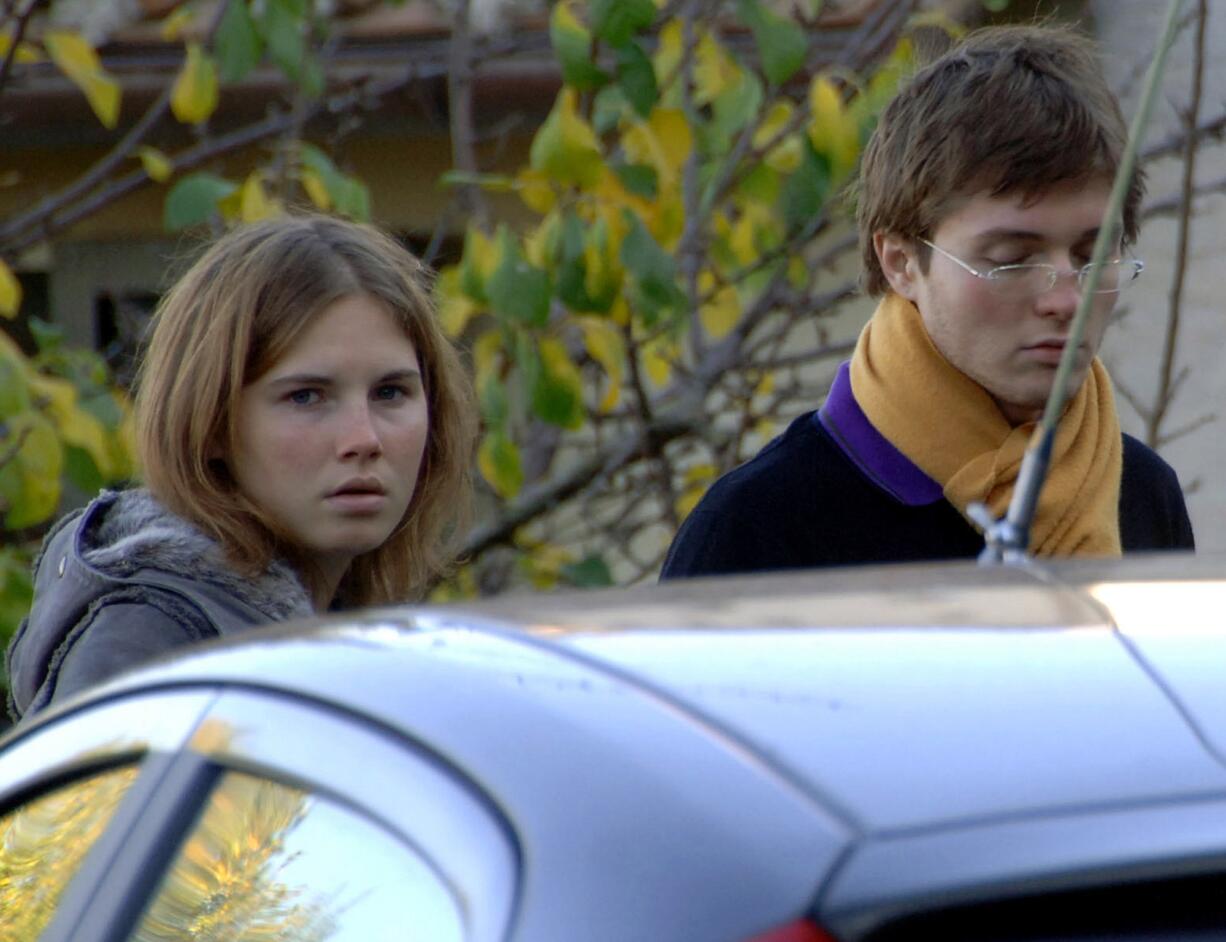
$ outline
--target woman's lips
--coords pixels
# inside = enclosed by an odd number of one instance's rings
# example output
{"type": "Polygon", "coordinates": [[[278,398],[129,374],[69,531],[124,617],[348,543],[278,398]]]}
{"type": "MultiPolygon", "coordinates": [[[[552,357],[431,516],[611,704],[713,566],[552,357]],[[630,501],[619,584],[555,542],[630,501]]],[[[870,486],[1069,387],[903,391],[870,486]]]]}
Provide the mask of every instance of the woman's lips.
{"type": "Polygon", "coordinates": [[[354,514],[372,514],[380,512],[386,504],[388,499],[385,493],[366,491],[343,491],[329,495],[326,499],[327,504],[333,508],[343,513],[354,514]]]}

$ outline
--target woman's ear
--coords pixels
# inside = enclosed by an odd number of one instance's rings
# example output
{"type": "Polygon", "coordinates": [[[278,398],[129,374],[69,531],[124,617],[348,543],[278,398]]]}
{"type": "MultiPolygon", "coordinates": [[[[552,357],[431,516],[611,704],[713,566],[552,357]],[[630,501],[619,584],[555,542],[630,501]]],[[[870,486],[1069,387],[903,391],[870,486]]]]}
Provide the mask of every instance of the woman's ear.
{"type": "Polygon", "coordinates": [[[918,301],[917,280],[920,274],[919,261],[914,244],[911,240],[894,233],[878,232],[873,234],[873,246],[883,273],[893,291],[914,303],[918,301]]]}

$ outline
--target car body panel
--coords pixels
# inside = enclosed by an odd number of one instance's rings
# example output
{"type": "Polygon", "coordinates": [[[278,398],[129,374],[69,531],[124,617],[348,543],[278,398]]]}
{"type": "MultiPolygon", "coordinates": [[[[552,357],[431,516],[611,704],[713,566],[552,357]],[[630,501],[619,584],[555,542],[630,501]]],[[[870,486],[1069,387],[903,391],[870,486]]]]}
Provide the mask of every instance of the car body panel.
{"type": "Polygon", "coordinates": [[[252,691],[269,690],[343,708],[435,750],[437,759],[496,801],[518,838],[523,861],[516,938],[608,940],[671,938],[744,939],[802,913],[852,837],[847,825],[744,745],[648,688],[526,635],[447,627],[410,631],[372,616],[363,624],[300,639],[274,635],[176,660],[110,687],[114,696],[128,684],[172,689],[209,684],[252,691]],[[691,909],[676,901],[706,897],[713,885],[724,888],[720,899],[691,909]],[[606,871],[628,859],[636,864],[611,881],[606,871]],[[338,688],[336,677],[361,678],[338,688]]]}
{"type": "MultiPolygon", "coordinates": [[[[986,569],[964,564],[904,566],[694,581],[649,588],[370,611],[258,631],[148,666],[22,726],[0,755],[0,799],[10,792],[5,761],[23,742],[139,697],[275,698],[336,713],[400,741],[463,785],[504,825],[517,855],[514,940],[688,939],[739,942],[810,910],[844,939],[857,939],[886,921],[938,907],[1161,874],[1226,871],[1226,769],[1217,743],[1226,739],[1220,679],[1226,633],[1211,612],[1188,618],[1187,606],[1213,607],[1211,585],[1226,583],[1224,562],[1141,558],[986,569]]],[[[233,743],[235,754],[256,765],[282,750],[299,762],[360,762],[304,743],[275,743],[260,732],[258,711],[238,710],[257,725],[233,743]]],[[[396,787],[376,771],[370,794],[396,787]]]]}
{"type": "Polygon", "coordinates": [[[723,722],[849,810],[862,829],[875,833],[1103,803],[1189,797],[1226,786],[1226,774],[1166,697],[1108,628],[1068,630],[797,630],[766,638],[759,632],[629,632],[570,639],[584,651],[647,678],[723,722]]]}

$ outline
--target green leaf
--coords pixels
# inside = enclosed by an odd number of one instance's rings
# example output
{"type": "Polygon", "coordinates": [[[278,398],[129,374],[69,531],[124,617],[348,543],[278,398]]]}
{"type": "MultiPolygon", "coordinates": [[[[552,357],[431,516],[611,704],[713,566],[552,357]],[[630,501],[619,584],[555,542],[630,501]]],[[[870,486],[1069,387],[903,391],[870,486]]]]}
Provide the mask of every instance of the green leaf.
{"type": "Polygon", "coordinates": [[[631,193],[649,200],[654,200],[658,193],[658,174],[654,167],[646,164],[618,164],[613,168],[622,185],[631,193]]]}
{"type": "Polygon", "coordinates": [[[585,226],[572,209],[566,213],[559,229],[559,241],[560,255],[556,271],[556,292],[559,299],[571,310],[580,312],[597,310],[596,302],[589,296],[586,287],[586,265],[584,259],[585,226]]]}
{"type": "Polygon", "coordinates": [[[0,420],[23,413],[30,408],[29,390],[19,365],[7,357],[0,355],[0,420]]]}
{"type": "Polygon", "coordinates": [[[601,89],[594,97],[592,105],[592,126],[597,134],[604,135],[613,132],[629,112],[631,107],[622,88],[616,84],[610,84],[601,89]]]}
{"type": "Polygon", "coordinates": [[[738,0],[738,12],[741,19],[752,30],[766,77],[772,85],[780,85],[788,80],[804,64],[808,50],[808,39],[805,31],[790,19],[780,16],[756,0],[738,0]]]}
{"type": "Polygon", "coordinates": [[[806,224],[822,211],[831,188],[831,176],[828,159],[817,153],[806,138],[803,145],[801,164],[788,179],[783,191],[781,208],[789,230],[793,230],[806,224]]]}
{"type": "Polygon", "coordinates": [[[713,124],[727,140],[741,131],[753,119],[761,112],[764,92],[760,79],[752,73],[744,71],[739,82],[732,85],[715,98],[712,104],[713,124]]]}
{"type": "Polygon", "coordinates": [[[586,91],[599,88],[608,82],[609,76],[596,66],[593,60],[592,34],[578,21],[568,3],[560,2],[554,6],[550,19],[550,39],[561,67],[564,82],[568,85],[586,91]]]}
{"type": "Polygon", "coordinates": [[[771,204],[778,199],[780,191],[780,174],[762,161],[753,166],[737,185],[737,195],[758,203],[771,204]]]}
{"type": "Polygon", "coordinates": [[[10,548],[0,548],[0,642],[6,643],[30,609],[33,601],[33,584],[30,572],[30,561],[17,551],[10,548]]]}
{"type": "Polygon", "coordinates": [[[505,499],[513,497],[522,488],[524,477],[519,450],[503,431],[497,430],[487,434],[481,444],[478,454],[478,466],[482,475],[499,496],[505,499]]]}
{"type": "Polygon", "coordinates": [[[223,81],[228,83],[242,80],[259,62],[263,53],[263,44],[251,16],[245,0],[230,0],[216,35],[215,51],[220,65],[220,74],[223,81]]]}
{"type": "Polygon", "coordinates": [[[337,212],[357,221],[364,222],[369,222],[371,218],[371,210],[369,189],[364,183],[352,176],[343,176],[336,191],[333,195],[334,206],[337,212]]]}
{"type": "Polygon", "coordinates": [[[531,389],[531,403],[533,413],[550,424],[573,430],[582,426],[586,416],[582,401],[582,383],[579,371],[569,356],[563,343],[555,338],[545,337],[539,341],[538,369],[532,378],[531,389]]]}
{"type": "Polygon", "coordinates": [[[532,265],[523,256],[516,240],[505,225],[500,227],[498,235],[499,264],[484,287],[490,303],[496,315],[509,320],[540,327],[547,323],[549,314],[550,287],[548,274],[532,265]]]}
{"type": "Polygon", "coordinates": [[[117,428],[123,420],[123,414],[114,396],[108,389],[91,392],[82,391],[79,401],[79,405],[82,410],[96,419],[108,428],[117,428]]]}
{"type": "Polygon", "coordinates": [[[623,46],[630,40],[634,33],[652,25],[656,15],[656,7],[653,0],[591,0],[589,7],[593,28],[596,34],[616,48],[623,46]]]}
{"type": "Polygon", "coordinates": [[[272,59],[295,83],[299,82],[306,52],[304,25],[305,10],[296,9],[301,5],[292,0],[266,0],[261,17],[257,22],[272,59]]]}
{"type": "Polygon", "coordinates": [[[983,5],[989,12],[1003,12],[1009,5],[1010,0],[983,0],[983,5]]]}
{"type": "Polygon", "coordinates": [[[31,316],[28,320],[28,324],[35,343],[40,353],[51,353],[61,348],[64,338],[64,329],[60,326],[37,317],[31,316]]]}
{"type": "Polygon", "coordinates": [[[480,385],[479,394],[481,413],[487,427],[492,428],[503,428],[509,416],[509,401],[506,386],[496,375],[491,374],[484,378],[480,385]]]}
{"type": "Polygon", "coordinates": [[[574,586],[580,588],[602,588],[614,586],[613,577],[608,565],[600,555],[590,555],[578,562],[565,565],[560,569],[560,576],[574,586]]]}
{"type": "Polygon", "coordinates": [[[69,481],[80,491],[85,494],[95,494],[105,486],[107,482],[91,455],[86,449],[70,445],[65,445],[65,474],[69,481]]]}
{"type": "Polygon", "coordinates": [[[626,98],[642,118],[649,116],[659,97],[654,68],[650,59],[637,41],[631,41],[617,51],[617,83],[622,89],[626,98]]]}
{"type": "Polygon", "coordinates": [[[623,213],[629,229],[621,247],[620,260],[633,278],[632,296],[647,328],[653,326],[663,317],[675,312],[684,305],[685,297],[676,283],[676,269],[674,259],[665,252],[635,214],[627,210],[623,213]]]}
{"type": "Polygon", "coordinates": [[[206,222],[218,211],[218,203],[238,190],[237,184],[209,172],[199,172],[181,178],[168,193],[164,206],[164,227],[169,231],[177,231],[206,222]]]}

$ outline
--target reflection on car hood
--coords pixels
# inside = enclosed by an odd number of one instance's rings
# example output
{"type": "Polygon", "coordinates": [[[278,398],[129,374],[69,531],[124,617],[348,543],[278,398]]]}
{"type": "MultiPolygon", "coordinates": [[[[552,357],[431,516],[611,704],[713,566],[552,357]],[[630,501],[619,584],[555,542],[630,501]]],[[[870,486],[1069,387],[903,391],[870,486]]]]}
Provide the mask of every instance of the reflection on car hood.
{"type": "Polygon", "coordinates": [[[456,677],[438,693],[478,722],[484,708],[472,698],[492,684],[515,688],[563,726],[621,742],[626,762],[651,764],[658,745],[625,729],[629,700],[689,721],[739,753],[763,761],[856,831],[889,835],[1104,807],[1129,807],[1226,795],[1226,710],[1220,680],[1226,667],[1226,635],[1215,615],[1226,608],[1226,561],[1170,555],[989,569],[963,564],[902,566],[693,581],[627,590],[506,598],[468,605],[388,609],[328,618],[209,649],[130,677],[125,685],[216,681],[281,686],[339,702],[412,732],[414,716],[402,691],[445,672],[456,677]],[[578,667],[585,679],[562,684],[578,667]]]}

